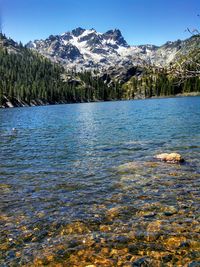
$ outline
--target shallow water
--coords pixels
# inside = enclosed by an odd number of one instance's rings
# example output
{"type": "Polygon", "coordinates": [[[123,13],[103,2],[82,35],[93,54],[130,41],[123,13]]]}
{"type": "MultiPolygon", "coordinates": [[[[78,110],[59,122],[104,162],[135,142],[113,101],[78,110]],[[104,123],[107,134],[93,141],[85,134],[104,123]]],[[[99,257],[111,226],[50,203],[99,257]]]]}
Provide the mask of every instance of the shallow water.
{"type": "Polygon", "coordinates": [[[0,110],[0,249],[0,266],[85,266],[89,265],[104,266],[200,266],[200,136],[200,97],[186,97],[182,98],[154,99],[146,100],[79,104],[0,110]],[[153,157],[160,152],[178,152],[186,159],[186,163],[182,165],[160,163],[155,161],[153,157]]]}

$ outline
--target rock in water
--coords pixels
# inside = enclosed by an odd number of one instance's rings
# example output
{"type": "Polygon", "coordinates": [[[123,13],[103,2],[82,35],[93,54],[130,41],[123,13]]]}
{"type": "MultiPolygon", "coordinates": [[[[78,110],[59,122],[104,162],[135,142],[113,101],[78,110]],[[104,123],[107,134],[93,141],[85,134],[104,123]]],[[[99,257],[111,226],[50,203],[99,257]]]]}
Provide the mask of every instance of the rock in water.
{"type": "Polygon", "coordinates": [[[154,157],[157,159],[165,162],[172,163],[180,163],[184,162],[184,160],[180,154],[176,153],[161,153],[163,154],[159,154],[154,157]]]}

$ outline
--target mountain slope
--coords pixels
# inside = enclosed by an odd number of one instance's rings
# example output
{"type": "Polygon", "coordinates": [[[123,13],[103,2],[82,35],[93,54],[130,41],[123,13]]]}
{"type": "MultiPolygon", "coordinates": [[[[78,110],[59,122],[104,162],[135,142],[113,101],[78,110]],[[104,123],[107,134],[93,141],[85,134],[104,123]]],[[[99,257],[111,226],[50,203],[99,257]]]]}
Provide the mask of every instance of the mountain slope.
{"type": "Polygon", "coordinates": [[[38,41],[29,45],[32,49],[26,48],[1,34],[0,35],[0,107],[6,107],[66,103],[97,101],[104,101],[120,99],[147,98],[146,97],[171,95],[183,93],[200,92],[200,68],[199,36],[194,36],[184,41],[170,42],[159,48],[150,45],[134,47],[143,54],[144,60],[135,51],[135,56],[128,54],[134,49],[125,42],[119,30],[109,31],[104,34],[100,34],[97,39],[97,33],[93,30],[88,31],[79,28],[69,33],[62,34],[62,38],[66,39],[66,44],[60,45],[60,37],[51,36],[45,41],[38,41]],[[166,67],[160,67],[157,60],[157,65],[152,62],[156,59],[156,52],[161,63],[165,63],[169,59],[170,65],[166,67]],[[105,59],[110,63],[102,65],[100,68],[93,67],[103,63],[105,59]],[[96,51],[101,61],[99,64],[96,51]],[[76,70],[71,66],[77,66],[76,70]],[[116,51],[120,51],[121,56],[116,51]],[[63,59],[59,59],[61,54],[63,59]],[[92,60],[87,60],[89,56],[92,60]],[[107,49],[108,55],[105,55],[107,49]],[[113,65],[112,57],[115,63],[113,65]],[[39,47],[38,51],[35,46],[39,47]],[[98,61],[94,64],[94,60],[98,61]],[[118,60],[119,64],[115,64],[118,60]],[[53,53],[54,56],[49,56],[53,53]],[[60,62],[63,64],[56,64],[60,62]]]}
{"type": "Polygon", "coordinates": [[[90,72],[75,73],[71,71],[67,71],[61,66],[52,62],[43,56],[27,48],[26,48],[10,39],[7,39],[4,35],[0,34],[0,107],[29,106],[41,105],[48,104],[65,103],[84,102],[102,100],[120,99],[122,94],[116,81],[114,90],[105,83],[104,80],[94,75],[90,72]]]}
{"type": "Polygon", "coordinates": [[[48,58],[55,62],[62,63],[64,67],[70,68],[76,68],[76,70],[80,71],[84,69],[97,69],[102,72],[105,72],[108,68],[115,67],[120,68],[124,67],[127,68],[138,65],[153,64],[157,66],[166,66],[175,60],[180,56],[191,51],[194,47],[200,49],[200,40],[199,35],[195,36],[183,41],[179,40],[172,42],[168,42],[160,47],[152,45],[129,46],[118,29],[110,30],[105,33],[100,33],[93,29],[89,30],[78,28],[70,32],[66,32],[61,35],[50,36],[45,40],[36,40],[27,44],[27,47],[37,51],[48,58]]]}
{"type": "Polygon", "coordinates": [[[154,63],[156,65],[166,66],[170,63],[176,62],[176,61],[180,59],[180,57],[185,56],[189,53],[194,50],[198,50],[200,54],[200,35],[196,35],[182,41],[180,40],[179,40],[172,42],[168,42],[157,49],[155,53],[152,58],[152,63],[154,63]]]}
{"type": "Polygon", "coordinates": [[[51,36],[45,40],[37,40],[33,42],[29,42],[26,47],[36,50],[40,53],[54,61],[59,62],[68,67],[68,68],[72,68],[76,67],[78,70],[90,68],[106,69],[111,66],[121,66],[128,65],[130,61],[134,60],[135,64],[139,62],[138,53],[143,60],[145,57],[150,55],[156,50],[157,46],[129,46],[118,29],[110,30],[105,33],[100,33],[93,29],[87,30],[81,28],[77,28],[71,32],[67,32],[61,35],[51,36]]]}

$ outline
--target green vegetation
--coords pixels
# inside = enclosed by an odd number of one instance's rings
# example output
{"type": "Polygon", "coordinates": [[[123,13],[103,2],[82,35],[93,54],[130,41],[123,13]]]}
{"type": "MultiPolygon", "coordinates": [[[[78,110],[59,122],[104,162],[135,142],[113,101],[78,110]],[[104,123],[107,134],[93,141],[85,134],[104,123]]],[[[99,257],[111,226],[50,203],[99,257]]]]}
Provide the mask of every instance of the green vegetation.
{"type": "MultiPolygon", "coordinates": [[[[174,70],[154,68],[150,67],[145,69],[142,75],[138,76],[133,76],[129,81],[122,85],[124,92],[124,98],[131,99],[136,97],[143,98],[155,97],[164,96],[168,96],[172,95],[189,93],[196,92],[200,92],[200,77],[196,76],[192,77],[184,77],[184,72],[182,76],[177,75],[175,70],[174,70]]],[[[194,70],[192,64],[188,64],[187,67],[188,70],[194,70]]]]}
{"type": "Polygon", "coordinates": [[[72,71],[67,71],[61,66],[52,62],[40,55],[22,46],[23,45],[15,46],[15,51],[10,51],[9,42],[3,35],[0,37],[6,39],[6,45],[0,45],[0,106],[5,104],[8,100],[15,105],[46,103],[67,103],[103,100],[120,99],[122,96],[118,83],[115,84],[114,88],[109,87],[103,80],[94,75],[89,71],[81,73],[75,73],[72,71]]]}
{"type": "MultiPolygon", "coordinates": [[[[189,77],[185,80],[181,78],[176,74],[177,66],[173,65],[170,70],[151,67],[143,67],[142,74],[133,76],[125,83],[121,82],[106,74],[100,77],[97,71],[87,71],[80,73],[76,73],[73,71],[68,71],[61,66],[52,62],[39,54],[30,50],[22,45],[17,43],[1,34],[0,39],[0,106],[10,106],[6,103],[10,102],[14,106],[32,105],[81,102],[96,101],[100,100],[105,101],[117,99],[125,99],[142,98],[156,96],[165,96],[183,93],[200,92],[200,80],[199,76],[189,77]]],[[[194,62],[184,63],[184,67],[187,66],[187,70],[194,70],[194,62]]],[[[199,60],[197,53],[193,53],[195,56],[195,60],[199,60]]],[[[185,61],[181,58],[180,60],[185,61]]]]}

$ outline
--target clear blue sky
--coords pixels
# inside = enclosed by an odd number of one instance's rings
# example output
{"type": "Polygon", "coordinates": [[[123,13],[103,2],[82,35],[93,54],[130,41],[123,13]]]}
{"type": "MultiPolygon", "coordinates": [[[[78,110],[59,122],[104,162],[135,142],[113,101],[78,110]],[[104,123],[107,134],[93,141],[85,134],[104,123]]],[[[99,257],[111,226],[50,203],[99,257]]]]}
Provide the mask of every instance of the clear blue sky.
{"type": "Polygon", "coordinates": [[[3,31],[6,35],[17,41],[21,41],[26,43],[31,40],[47,38],[51,34],[60,34],[80,26],[87,29],[94,28],[100,32],[104,32],[110,29],[119,28],[127,42],[130,44],[144,44],[148,43],[160,45],[169,40],[183,39],[189,37],[189,34],[183,31],[188,27],[191,28],[200,27],[200,17],[196,16],[200,13],[200,0],[0,0],[0,9],[3,31]]]}

